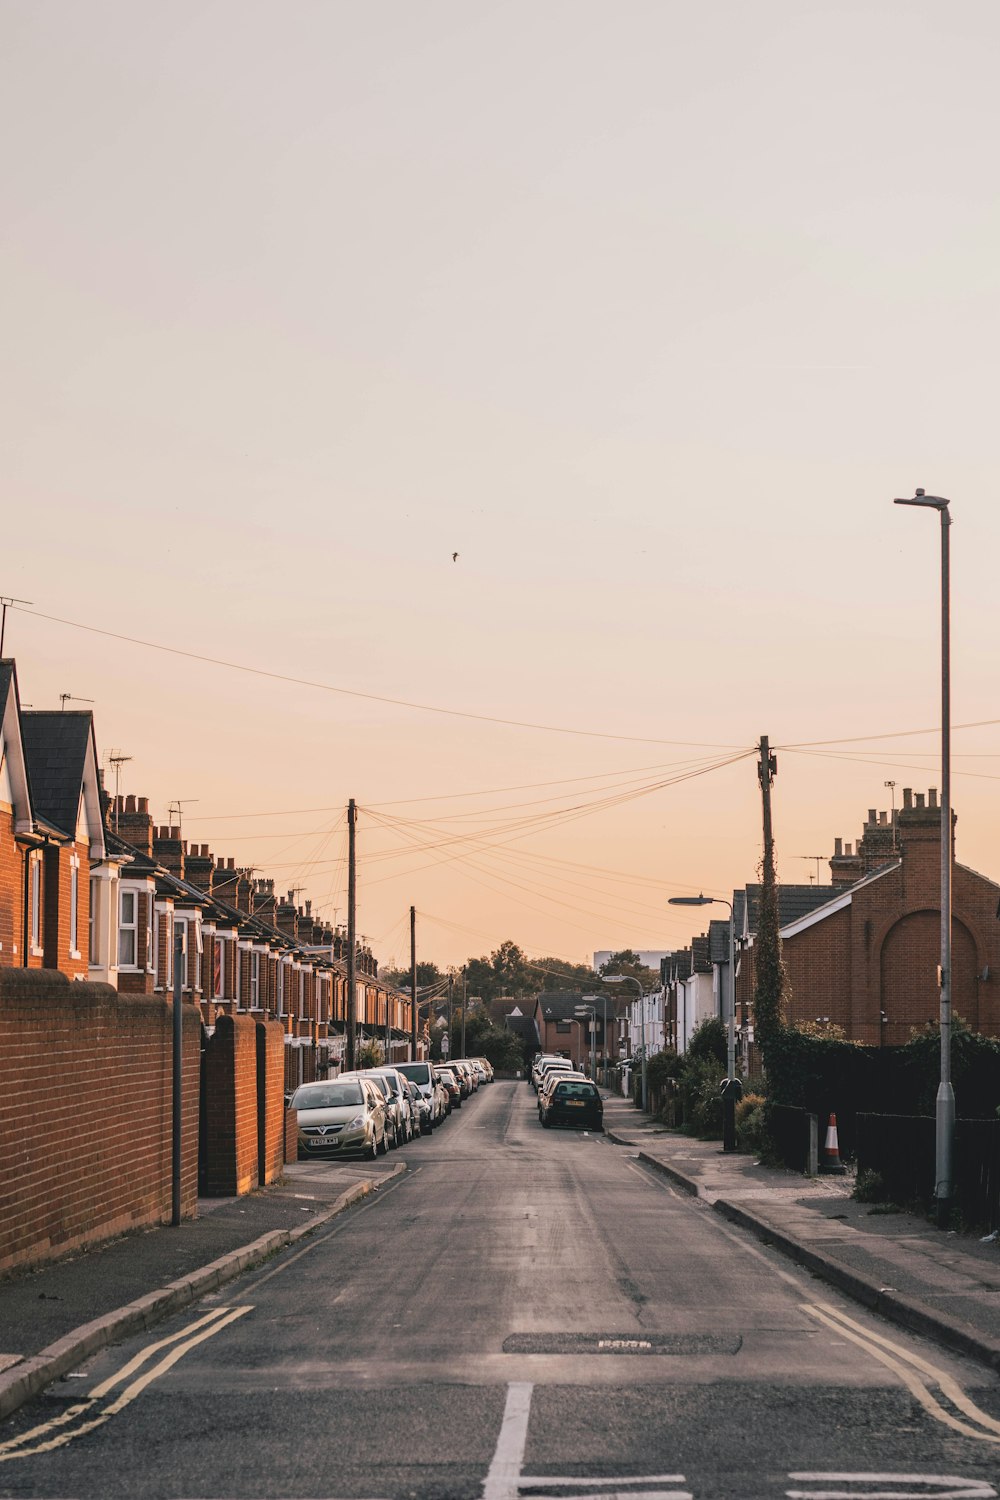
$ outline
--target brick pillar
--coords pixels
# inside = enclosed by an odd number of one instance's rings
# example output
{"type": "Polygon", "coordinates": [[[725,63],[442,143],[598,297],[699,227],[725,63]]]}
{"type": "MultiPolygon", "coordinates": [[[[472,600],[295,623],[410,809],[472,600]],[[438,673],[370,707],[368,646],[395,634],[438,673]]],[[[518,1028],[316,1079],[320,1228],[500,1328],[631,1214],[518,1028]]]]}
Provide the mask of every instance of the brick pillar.
{"type": "Polygon", "coordinates": [[[248,1016],[219,1016],[205,1052],[206,1168],[206,1196],[233,1196],[251,1191],[258,1183],[257,1086],[257,1056],[256,1023],[248,1016]]]}

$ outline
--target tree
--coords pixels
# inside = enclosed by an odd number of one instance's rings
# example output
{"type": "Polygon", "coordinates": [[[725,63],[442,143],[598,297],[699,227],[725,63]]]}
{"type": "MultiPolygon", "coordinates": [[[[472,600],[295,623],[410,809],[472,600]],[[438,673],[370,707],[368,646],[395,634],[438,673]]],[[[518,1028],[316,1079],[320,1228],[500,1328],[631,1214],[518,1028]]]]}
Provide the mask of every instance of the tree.
{"type": "Polygon", "coordinates": [[[762,866],[762,884],[757,929],[754,939],[754,993],[753,997],[754,1037],[765,1058],[768,1046],[782,1030],[787,988],[787,981],[782,957],[779,912],[772,843],[766,850],[762,866]]]}
{"type": "Polygon", "coordinates": [[[644,990],[649,991],[659,985],[659,974],[647,966],[643,965],[639,953],[627,948],[611,954],[610,958],[600,966],[599,973],[603,975],[628,975],[639,980],[644,990]]]}
{"type": "MultiPolygon", "coordinates": [[[[444,977],[437,964],[427,961],[418,961],[416,968],[418,992],[430,988],[440,983],[444,977]]],[[[382,967],[380,971],[380,978],[394,987],[409,993],[411,982],[411,971],[409,967],[401,968],[390,968],[382,967]]]]}

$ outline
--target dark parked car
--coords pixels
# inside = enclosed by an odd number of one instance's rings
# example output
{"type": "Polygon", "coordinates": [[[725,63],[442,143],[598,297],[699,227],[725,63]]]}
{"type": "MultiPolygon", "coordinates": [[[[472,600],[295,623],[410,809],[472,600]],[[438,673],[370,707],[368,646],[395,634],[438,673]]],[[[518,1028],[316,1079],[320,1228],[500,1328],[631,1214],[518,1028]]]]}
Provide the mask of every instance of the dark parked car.
{"type": "Polygon", "coordinates": [[[435,1076],[443,1085],[449,1097],[447,1108],[449,1114],[454,1107],[460,1107],[462,1102],[462,1094],[458,1080],[453,1070],[449,1067],[435,1067],[434,1072],[435,1076]]]}
{"type": "Polygon", "coordinates": [[[540,1118],[543,1127],[548,1128],[554,1125],[566,1125],[588,1128],[598,1132],[603,1131],[603,1105],[598,1087],[588,1080],[574,1079],[565,1079],[557,1082],[541,1099],[540,1118]]]}

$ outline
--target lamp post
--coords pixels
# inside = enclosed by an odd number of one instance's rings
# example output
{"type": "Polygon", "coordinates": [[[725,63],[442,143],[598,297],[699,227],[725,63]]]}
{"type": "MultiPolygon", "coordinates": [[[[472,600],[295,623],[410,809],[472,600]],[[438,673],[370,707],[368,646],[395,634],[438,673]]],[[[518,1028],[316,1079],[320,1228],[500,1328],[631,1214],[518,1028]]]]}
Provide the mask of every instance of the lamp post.
{"type": "Polygon", "coordinates": [[[947,498],[926,495],[923,489],[917,489],[912,499],[894,499],[895,504],[935,509],[940,515],[941,565],[941,842],[940,887],[941,924],[940,951],[940,1079],[936,1102],[936,1196],[938,1222],[943,1228],[948,1218],[953,1189],[953,1147],[955,1116],[955,1100],[951,1076],[952,987],[951,959],[952,873],[952,846],[950,772],[950,561],[949,530],[952,523],[947,498]]]}
{"type": "Polygon", "coordinates": [[[607,994],[583,996],[583,1003],[596,1005],[596,1001],[600,1000],[602,1004],[602,1065],[603,1079],[605,1087],[609,1085],[608,1072],[608,1035],[607,1012],[607,994]]]}
{"type": "Polygon", "coordinates": [[[735,1008],[734,917],[732,903],[724,898],[716,898],[700,894],[696,896],[680,896],[667,899],[669,905],[698,907],[713,904],[723,904],[729,909],[729,975],[727,1017],[727,1085],[723,1093],[723,1152],[734,1152],[736,1148],[735,1109],[737,1095],[735,1061],[735,1008]]]}
{"type": "Polygon", "coordinates": [[[647,1112],[648,1102],[647,1063],[647,1050],[645,1030],[645,993],[640,982],[635,976],[623,975],[603,975],[603,982],[607,984],[617,984],[630,983],[635,985],[638,992],[640,1008],[641,1046],[641,1098],[643,1111],[647,1112]]]}
{"type": "Polygon", "coordinates": [[[596,1007],[592,1004],[581,1005],[575,1006],[575,1014],[579,1016],[590,1015],[590,1046],[591,1068],[591,1080],[595,1079],[595,1043],[596,1021],[596,1007]]]}

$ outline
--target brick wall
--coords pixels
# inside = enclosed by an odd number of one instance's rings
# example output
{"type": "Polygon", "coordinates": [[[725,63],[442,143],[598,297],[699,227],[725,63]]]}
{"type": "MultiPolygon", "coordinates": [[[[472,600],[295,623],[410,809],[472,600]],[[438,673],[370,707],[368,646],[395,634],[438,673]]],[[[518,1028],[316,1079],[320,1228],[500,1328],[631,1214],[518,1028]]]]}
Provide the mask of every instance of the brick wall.
{"type": "Polygon", "coordinates": [[[246,1193],[258,1184],[257,1089],[257,1057],[256,1024],[249,1016],[219,1015],[205,1054],[205,1191],[207,1196],[228,1196],[246,1193]]]}
{"type": "Polygon", "coordinates": [[[23,962],[24,863],[22,854],[15,842],[13,830],[13,813],[5,808],[0,808],[0,966],[20,966],[23,962]]]}
{"type": "MultiPolygon", "coordinates": [[[[4,1087],[0,1094],[0,1268],[39,1263],[132,1228],[170,1220],[171,1211],[172,1018],[170,1005],[159,997],[121,999],[109,985],[70,981],[57,971],[0,970],[0,1053],[4,1068],[4,1087]]],[[[184,1007],[182,1210],[187,1217],[196,1211],[200,1024],[195,1007],[184,1007]]]]}
{"type": "Polygon", "coordinates": [[[277,1021],[256,1022],[257,1067],[258,1173],[260,1185],[269,1183],[281,1174],[285,1153],[284,1133],[285,1129],[284,1086],[284,1031],[277,1021]]]}

